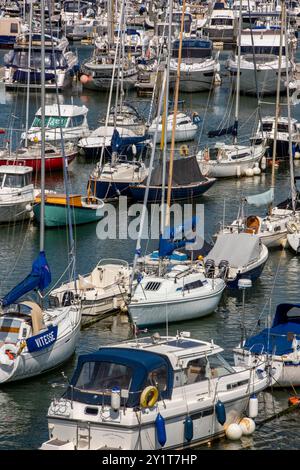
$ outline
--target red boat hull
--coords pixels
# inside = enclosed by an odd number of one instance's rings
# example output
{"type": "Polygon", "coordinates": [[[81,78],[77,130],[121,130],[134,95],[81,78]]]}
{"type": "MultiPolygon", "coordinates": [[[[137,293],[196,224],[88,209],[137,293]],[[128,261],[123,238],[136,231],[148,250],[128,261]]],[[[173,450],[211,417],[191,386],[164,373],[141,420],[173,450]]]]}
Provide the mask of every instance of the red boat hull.
{"type": "MultiPolygon", "coordinates": [[[[41,157],[37,158],[22,158],[16,159],[0,159],[0,165],[14,164],[15,165],[28,166],[32,167],[34,172],[39,172],[41,169],[41,157]]],[[[49,156],[45,155],[45,171],[48,172],[63,171],[64,160],[62,156],[49,156]]],[[[77,155],[77,152],[67,155],[68,163],[71,163],[77,155]]]]}

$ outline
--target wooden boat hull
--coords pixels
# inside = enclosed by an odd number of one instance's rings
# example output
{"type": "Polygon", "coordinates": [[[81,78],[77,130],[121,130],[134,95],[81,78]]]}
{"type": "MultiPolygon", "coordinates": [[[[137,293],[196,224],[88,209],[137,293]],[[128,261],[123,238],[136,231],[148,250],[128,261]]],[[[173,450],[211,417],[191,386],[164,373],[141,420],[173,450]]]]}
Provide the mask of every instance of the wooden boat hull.
{"type": "MultiPolygon", "coordinates": [[[[45,227],[64,227],[68,224],[67,215],[67,207],[64,205],[54,204],[50,204],[46,202],[45,205],[45,227]]],[[[102,219],[104,215],[97,213],[97,209],[86,207],[76,207],[71,205],[71,209],[72,225],[80,225],[88,223],[96,222],[102,219]]],[[[34,205],[33,209],[34,215],[38,222],[40,222],[40,203],[34,205]]]]}

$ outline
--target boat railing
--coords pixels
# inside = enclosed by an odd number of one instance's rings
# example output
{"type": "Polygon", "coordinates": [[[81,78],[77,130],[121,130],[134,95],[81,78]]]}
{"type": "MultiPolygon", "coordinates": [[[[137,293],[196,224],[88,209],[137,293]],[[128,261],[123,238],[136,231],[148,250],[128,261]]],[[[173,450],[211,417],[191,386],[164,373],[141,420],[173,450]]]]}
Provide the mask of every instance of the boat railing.
{"type": "Polygon", "coordinates": [[[109,264],[121,265],[127,268],[129,268],[129,265],[127,261],[115,258],[104,258],[106,259],[101,259],[97,265],[97,267],[98,267],[109,264]]]}

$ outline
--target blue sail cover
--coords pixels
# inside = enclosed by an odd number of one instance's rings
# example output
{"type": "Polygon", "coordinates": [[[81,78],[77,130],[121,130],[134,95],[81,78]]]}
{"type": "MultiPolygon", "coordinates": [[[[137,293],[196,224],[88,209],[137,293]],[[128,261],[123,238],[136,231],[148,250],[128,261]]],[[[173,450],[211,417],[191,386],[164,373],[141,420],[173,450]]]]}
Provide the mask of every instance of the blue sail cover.
{"type": "Polygon", "coordinates": [[[175,250],[179,248],[185,247],[186,244],[195,242],[195,237],[192,239],[186,239],[187,230],[188,232],[195,231],[196,224],[200,217],[194,217],[189,220],[178,226],[172,228],[168,227],[165,230],[164,235],[160,236],[159,245],[159,256],[161,257],[170,256],[173,252],[175,250]]]}
{"type": "Polygon", "coordinates": [[[221,128],[223,129],[209,131],[207,135],[210,138],[218,137],[223,135],[227,135],[229,134],[233,136],[237,136],[238,132],[238,121],[235,121],[234,125],[231,126],[227,128],[221,128]]]}
{"type": "Polygon", "coordinates": [[[35,260],[32,265],[32,270],[30,274],[21,282],[16,286],[3,298],[1,303],[3,307],[7,306],[13,303],[22,296],[28,292],[36,288],[42,290],[46,288],[51,282],[51,273],[46,259],[45,252],[40,252],[39,256],[35,260]]]}
{"type": "Polygon", "coordinates": [[[114,129],[114,130],[111,141],[112,152],[114,152],[118,153],[125,149],[127,147],[131,145],[140,143],[145,141],[148,137],[146,134],[142,136],[126,137],[121,137],[117,129],[114,129]]]}

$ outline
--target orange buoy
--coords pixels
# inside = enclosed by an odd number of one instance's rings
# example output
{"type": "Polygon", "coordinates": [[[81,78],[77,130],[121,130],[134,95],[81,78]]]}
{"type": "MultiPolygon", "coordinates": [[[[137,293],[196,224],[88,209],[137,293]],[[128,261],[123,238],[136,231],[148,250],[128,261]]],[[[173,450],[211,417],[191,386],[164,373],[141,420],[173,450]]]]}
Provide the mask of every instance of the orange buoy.
{"type": "Polygon", "coordinates": [[[289,397],[288,402],[289,405],[299,405],[300,403],[300,397],[296,396],[291,396],[293,397],[289,397]]]}
{"type": "Polygon", "coordinates": [[[88,75],[81,75],[80,80],[81,83],[84,84],[85,84],[92,80],[92,77],[88,75]]]}

